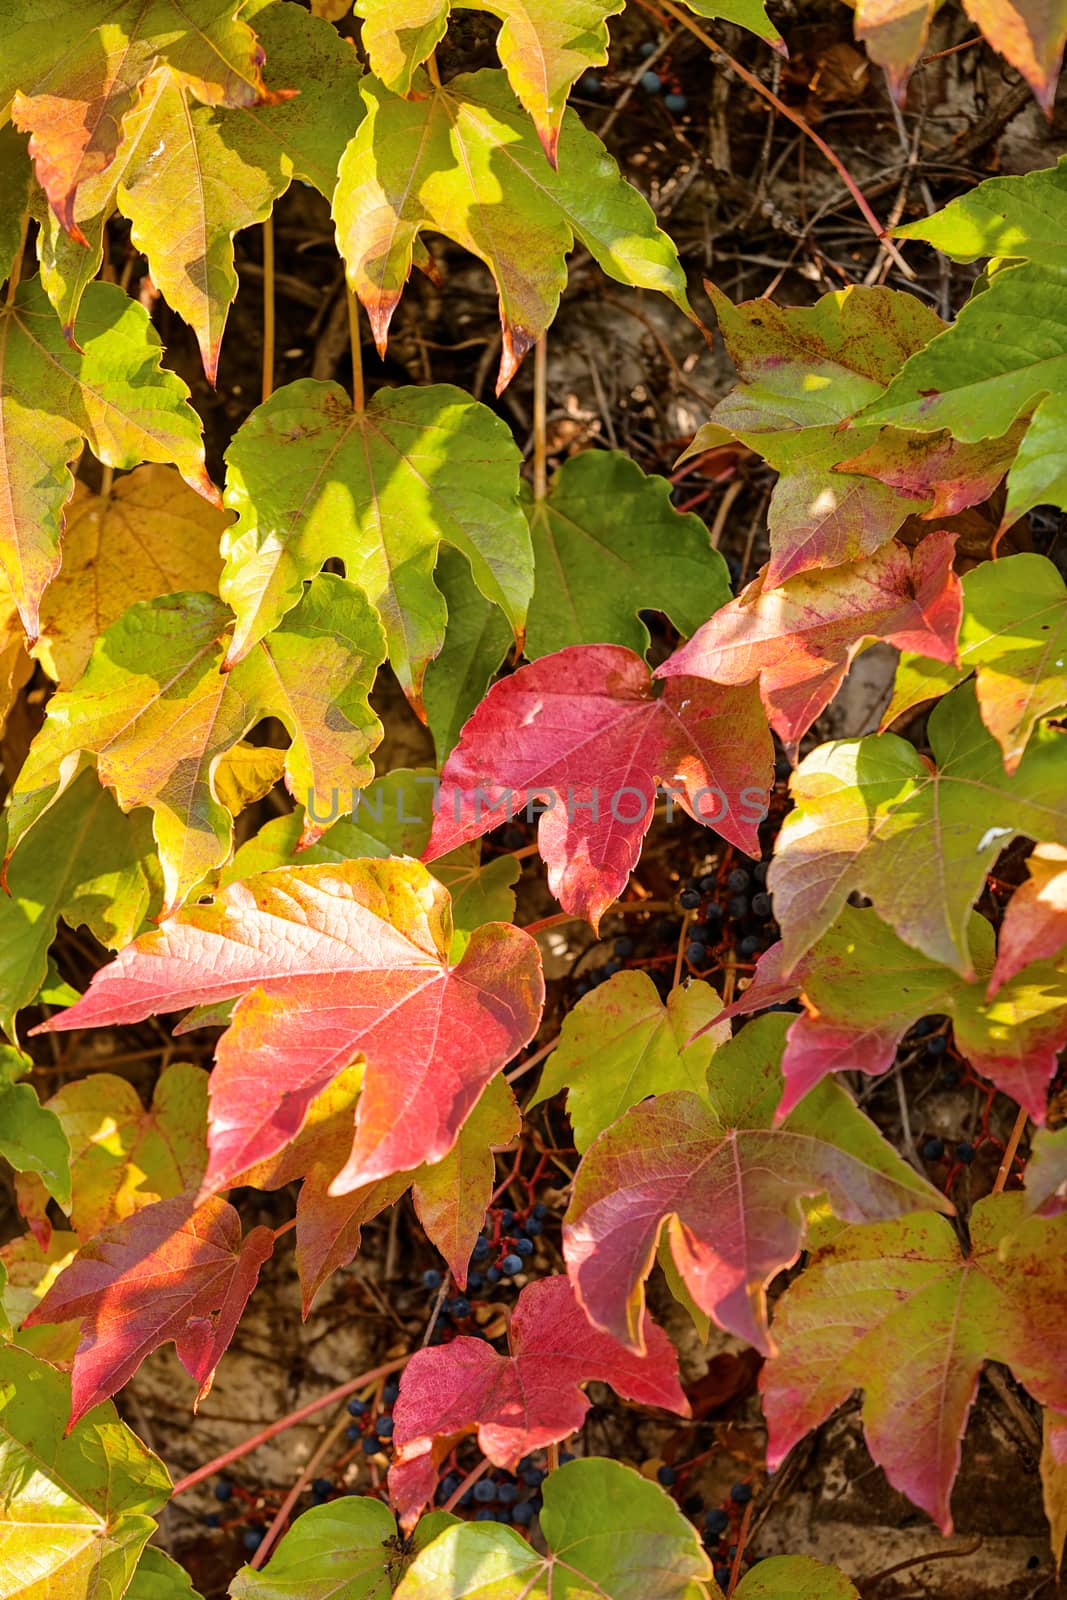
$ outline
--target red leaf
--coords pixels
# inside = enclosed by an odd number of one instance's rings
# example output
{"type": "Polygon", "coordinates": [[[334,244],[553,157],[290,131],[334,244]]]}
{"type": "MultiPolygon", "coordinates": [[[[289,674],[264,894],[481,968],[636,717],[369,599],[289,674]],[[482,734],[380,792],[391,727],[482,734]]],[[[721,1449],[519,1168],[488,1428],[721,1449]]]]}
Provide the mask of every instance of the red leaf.
{"type": "Polygon", "coordinates": [[[1067,944],[1067,850],[1056,844],[1038,844],[1028,861],[1029,879],[1012,894],[999,934],[997,962],[989,985],[990,996],[1030,963],[1053,956],[1067,944]]]}
{"type": "Polygon", "coordinates": [[[893,541],[865,560],[797,575],[778,588],[767,588],[765,572],[699,629],[693,637],[657,669],[655,677],[668,679],[688,674],[726,684],[742,685],[758,677],[763,704],[771,725],[787,745],[795,746],[835,695],[851,662],[866,639],[877,638],[941,661],[954,662],[962,611],[962,588],[952,569],[954,535],[943,532],[929,535],[912,554],[893,541]]]}
{"type": "Polygon", "coordinates": [[[359,1055],[367,1062],[351,1154],[330,1187],[334,1195],[445,1156],[489,1080],[534,1034],[540,1019],[544,991],[539,952],[532,938],[510,925],[489,922],[472,933],[460,963],[450,965],[451,915],[449,893],[417,863],[393,859],[356,861],[266,872],[225,888],[213,904],[188,907],[124,949],[114,963],[97,974],[83,1000],[44,1026],[58,1030],[130,1022],[163,1011],[239,998],[231,1026],[219,1042],[210,1088],[209,1159],[204,1191],[224,1188],[243,1170],[281,1150],[299,1132],[312,1099],[359,1055]]]}
{"type": "Polygon", "coordinates": [[[240,1219],[230,1204],[215,1196],[196,1208],[188,1196],[181,1196],[141,1209],[87,1243],[25,1320],[25,1327],[77,1318],[85,1319],[73,1369],[71,1427],[93,1406],[122,1388],[150,1352],[173,1340],[179,1360],[198,1385],[197,1401],[209,1392],[218,1361],[228,1345],[263,1265],[273,1252],[272,1229],[257,1226],[242,1240],[240,1219]]]}
{"type": "Polygon", "coordinates": [[[665,1334],[644,1315],[645,1355],[636,1355],[588,1323],[565,1276],[557,1276],[530,1284],[522,1291],[510,1325],[511,1355],[501,1356],[484,1341],[461,1336],[445,1346],[422,1349],[413,1356],[404,1373],[394,1411],[396,1456],[389,1474],[390,1491],[404,1527],[410,1527],[434,1492],[439,1464],[458,1438],[476,1429],[482,1453],[497,1466],[511,1471],[522,1455],[563,1439],[581,1427],[590,1404],[579,1386],[593,1379],[610,1384],[621,1397],[689,1416],[689,1406],[679,1384],[676,1352],[665,1334]]]}
{"type": "Polygon", "coordinates": [[[539,823],[539,848],[548,868],[548,885],[565,910],[584,917],[596,927],[606,907],[620,895],[637,860],[655,806],[657,779],[690,815],[750,855],[759,856],[757,826],[766,812],[766,795],[773,780],[773,748],[755,688],[727,688],[695,678],[672,678],[658,698],[649,669],[640,657],[620,645],[587,645],[567,648],[542,658],[495,684],[467,723],[444,768],[432,834],[424,859],[432,860],[491,829],[536,798],[549,804],[539,823]]]}

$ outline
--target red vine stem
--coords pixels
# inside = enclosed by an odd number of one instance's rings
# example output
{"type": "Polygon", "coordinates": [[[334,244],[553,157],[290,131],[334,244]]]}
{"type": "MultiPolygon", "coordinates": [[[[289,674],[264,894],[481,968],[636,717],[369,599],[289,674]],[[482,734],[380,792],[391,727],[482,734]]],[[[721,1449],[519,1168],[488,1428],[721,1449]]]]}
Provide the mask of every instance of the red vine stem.
{"type": "Polygon", "coordinates": [[[490,1467],[491,1463],[486,1457],[479,1464],[469,1472],[446,1502],[441,1508],[443,1512],[450,1513],[454,1511],[459,1501],[469,1488],[481,1478],[490,1467]]]}
{"type": "Polygon", "coordinates": [[[342,1411],[341,1415],[327,1431],[316,1450],[305,1464],[266,1530],[260,1543],[249,1559],[249,1564],[254,1570],[261,1567],[281,1534],[292,1511],[305,1487],[334,1447],[348,1420],[346,1412],[342,1411]]]}
{"type": "Polygon", "coordinates": [[[1014,1160],[1029,1116],[1025,1109],[1020,1108],[1000,1165],[992,1190],[993,1195],[1002,1192],[1010,1175],[1014,1160]]]}
{"type": "Polygon", "coordinates": [[[276,1421],[176,1482],[172,1490],[172,1499],[249,1454],[259,1446],[326,1407],[349,1396],[356,1391],[404,1368],[410,1358],[409,1354],[374,1368],[340,1385],[276,1421]]]}
{"type": "Polygon", "coordinates": [[[799,112],[791,108],[736,59],[672,0],[657,0],[656,5],[647,0],[637,0],[637,4],[663,22],[662,13],[666,12],[692,34],[711,52],[727,63],[747,85],[774,107],[777,112],[795,125],[821,152],[841,178],[871,230],[906,278],[913,281],[916,275],[890,239],[857,183],[840,158],[799,112]]]}
{"type": "Polygon", "coordinates": [[[754,1504],[754,1500],[749,1500],[745,1507],[736,1543],[736,1549],[733,1557],[727,1591],[728,1598],[733,1595],[739,1578],[741,1565],[747,1541],[754,1504]]]}

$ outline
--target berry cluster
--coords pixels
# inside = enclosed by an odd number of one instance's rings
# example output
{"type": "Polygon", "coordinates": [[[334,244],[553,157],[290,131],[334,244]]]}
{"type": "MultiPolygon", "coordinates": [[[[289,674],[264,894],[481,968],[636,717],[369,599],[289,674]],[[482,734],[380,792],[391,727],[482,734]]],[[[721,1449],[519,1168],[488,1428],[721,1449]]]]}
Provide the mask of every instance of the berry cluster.
{"type": "MultiPolygon", "coordinates": [[[[542,1504],[541,1487],[548,1472],[544,1454],[536,1453],[521,1458],[513,1474],[497,1469],[479,1478],[462,1493],[450,1509],[457,1513],[470,1512],[474,1521],[491,1521],[514,1524],[521,1528],[528,1528],[538,1515],[542,1504]]],[[[464,1475],[453,1465],[440,1480],[436,1494],[437,1505],[444,1506],[451,1502],[462,1484],[464,1475]]],[[[562,1451],[559,1458],[561,1464],[575,1458],[570,1454],[562,1451]]]]}
{"type": "Polygon", "coordinates": [[[710,872],[686,880],[678,898],[682,909],[700,916],[691,929],[691,937],[685,949],[685,958],[690,970],[699,975],[720,964],[719,959],[726,949],[733,948],[741,962],[753,962],[777,937],[771,897],[765,889],[768,863],[761,861],[750,868],[733,867],[723,879],[721,873],[710,872]]]}
{"type": "MultiPolygon", "coordinates": [[[[382,1387],[378,1408],[373,1408],[364,1400],[354,1395],[348,1402],[348,1413],[353,1420],[346,1428],[345,1437],[349,1446],[358,1446],[366,1457],[376,1457],[388,1450],[394,1429],[392,1409],[399,1395],[399,1383],[392,1379],[382,1387]]],[[[334,1492],[334,1486],[330,1480],[318,1479],[312,1486],[314,1501],[320,1503],[334,1492]],[[323,1484],[327,1484],[325,1494],[320,1492],[323,1484]]]]}

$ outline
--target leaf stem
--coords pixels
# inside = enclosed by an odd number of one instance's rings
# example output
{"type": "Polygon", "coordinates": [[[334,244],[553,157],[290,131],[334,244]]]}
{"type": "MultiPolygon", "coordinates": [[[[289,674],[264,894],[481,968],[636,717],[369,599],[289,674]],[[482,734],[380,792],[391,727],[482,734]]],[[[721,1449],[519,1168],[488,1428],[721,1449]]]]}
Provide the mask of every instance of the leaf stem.
{"type": "Polygon", "coordinates": [[[8,278],[5,300],[5,305],[11,305],[14,301],[21,274],[28,233],[30,218],[30,212],[28,207],[23,213],[20,226],[19,243],[13,260],[10,274],[8,278]]]}
{"type": "Polygon", "coordinates": [[[275,354],[275,260],[273,218],[272,213],[263,222],[263,341],[261,403],[265,403],[272,395],[275,354]]]}
{"type": "Polygon", "coordinates": [[[710,51],[730,66],[747,85],[774,107],[777,112],[795,125],[821,152],[844,182],[868,226],[907,279],[914,280],[916,275],[889,238],[859,186],[840,158],[799,112],[790,107],[755,75],[746,68],[672,0],[656,0],[655,6],[648,0],[636,0],[639,6],[654,15],[663,10],[684,27],[710,51]]]}
{"type": "Polygon", "coordinates": [[[435,52],[431,52],[426,62],[426,70],[432,84],[438,89],[442,86],[438,67],[435,52]]]}
{"type": "Polygon", "coordinates": [[[991,1192],[997,1194],[1003,1191],[1009,1177],[1020,1142],[1028,1120],[1028,1112],[1020,1107],[991,1192]]]}
{"type": "Polygon", "coordinates": [[[114,477],[114,468],[105,464],[102,468],[99,494],[101,499],[106,499],[110,496],[112,489],[114,477]]]}
{"type": "Polygon", "coordinates": [[[365,393],[359,318],[359,303],[352,289],[346,285],[350,345],[352,369],[352,400],[355,411],[361,413],[365,407],[365,393]]]}
{"type": "Polygon", "coordinates": [[[254,1569],[261,1567],[284,1528],[289,1517],[306,1484],[315,1476],[321,1463],[327,1458],[348,1422],[347,1410],[343,1407],[338,1417],[327,1431],[319,1445],[302,1468],[271,1522],[268,1526],[260,1543],[249,1559],[249,1565],[254,1569]]]}
{"type": "Polygon", "coordinates": [[[534,368],[533,451],[533,487],[535,499],[540,502],[545,498],[547,487],[547,336],[543,334],[536,342],[534,368]]]}
{"type": "Polygon", "coordinates": [[[410,1359],[410,1353],[372,1369],[338,1386],[274,1422],[176,1482],[172,1491],[172,1499],[229,1466],[290,1427],[301,1422],[318,1411],[395,1372],[402,1370],[410,1359]]]}

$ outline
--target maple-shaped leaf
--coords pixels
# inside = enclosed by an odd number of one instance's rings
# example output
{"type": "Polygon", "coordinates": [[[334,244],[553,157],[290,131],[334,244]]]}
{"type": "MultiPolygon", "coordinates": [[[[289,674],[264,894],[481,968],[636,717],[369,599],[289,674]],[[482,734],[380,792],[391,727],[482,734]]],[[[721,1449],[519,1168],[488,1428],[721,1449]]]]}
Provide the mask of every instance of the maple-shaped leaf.
{"type": "Polygon", "coordinates": [[[73,214],[82,243],[71,239],[52,215],[44,218],[38,244],[44,285],[65,327],[73,326],[81,296],[102,262],[106,222],[116,208],[130,219],[133,244],[146,255],[152,279],[172,307],[195,329],[209,382],[215,382],[221,337],[237,287],[233,234],[262,220],[296,177],[331,199],[340,157],[362,115],[359,65],[352,47],[332,27],[293,4],[272,4],[256,12],[255,27],[267,56],[271,82],[288,88],[288,94],[227,111],[192,104],[190,88],[167,67],[154,71],[125,122],[119,151],[107,169],[81,186],[73,214]]]}
{"type": "Polygon", "coordinates": [[[140,1209],[87,1242],[26,1319],[26,1326],[82,1318],[82,1334],[74,1360],[70,1425],[76,1424],[92,1407],[124,1386],[150,1352],[173,1340],[179,1360],[198,1386],[197,1401],[209,1392],[216,1367],[232,1337],[265,1260],[273,1253],[274,1235],[270,1228],[258,1226],[242,1239],[240,1217],[226,1201],[213,1195],[196,1207],[187,1196],[177,1196],[140,1209]]]}
{"type": "Polygon", "coordinates": [[[792,1021],[782,1065],[786,1084],[778,1115],[783,1116],[828,1073],[845,1070],[877,1075],[892,1067],[901,1038],[920,1017],[945,1013],[952,1017],[956,1046],[977,1070],[1025,1107],[1036,1122],[1044,1121],[1048,1083],[1056,1072],[1058,1052],[1067,1041],[1067,971],[1049,962],[1035,962],[1001,985],[993,998],[988,998],[994,961],[994,935],[988,921],[974,913],[968,922],[967,945],[975,971],[971,982],[907,944],[872,911],[845,907],[834,924],[784,977],[782,944],[775,945],[760,958],[752,983],[728,1009],[728,1016],[743,1015],[801,994],[806,1012],[792,1021]]]}
{"type": "Polygon", "coordinates": [[[77,237],[74,208],[79,185],[110,166],[121,141],[124,119],[137,100],[143,82],[158,65],[164,65],[198,99],[209,105],[249,105],[269,97],[261,76],[263,53],[250,26],[237,18],[233,0],[94,0],[87,5],[61,0],[42,7],[29,0],[13,0],[8,9],[8,34],[0,80],[0,107],[10,106],[16,127],[31,134],[30,149],[39,182],[62,225],[77,237]]]}
{"type": "MultiPolygon", "coordinates": [[[[330,813],[313,812],[312,821],[327,828],[314,845],[302,845],[306,817],[301,807],[282,817],[275,817],[236,851],[234,859],[217,874],[220,887],[278,866],[301,866],[393,855],[417,856],[426,848],[432,824],[433,798],[439,781],[432,769],[395,768],[343,801],[354,800],[353,812],[326,826],[330,813]]],[[[513,922],[516,902],[514,888],[522,867],[513,856],[501,855],[482,862],[479,844],[464,845],[433,863],[433,875],[451,893],[454,957],[461,955],[467,933],[487,922],[513,922]]],[[[343,797],[330,796],[336,800],[338,811],[343,797]]]]}
{"type": "Polygon", "coordinates": [[[425,1516],[408,1540],[399,1535],[394,1515],[380,1499],[350,1494],[323,1505],[315,1505],[294,1520],[261,1570],[244,1565],[233,1578],[228,1592],[233,1600],[391,1600],[395,1585],[411,1557],[459,1519],[439,1510],[425,1516]]]}
{"type": "MultiPolygon", "coordinates": [[[[185,1063],[171,1063],[161,1072],[153,1093],[151,1108],[146,1110],[132,1083],[106,1072],[63,1085],[47,1103],[69,1144],[71,1193],[62,1208],[69,1213],[72,1228],[84,1243],[105,1228],[161,1198],[173,1198],[196,1186],[206,1166],[207,1074],[202,1068],[185,1063]]],[[[50,1228],[46,1212],[47,1197],[41,1185],[22,1179],[16,1184],[20,1212],[46,1243],[50,1228]]]]}
{"type": "Polygon", "coordinates": [[[715,1024],[723,1004],[712,986],[700,981],[670,991],[665,1005],[649,975],[641,971],[620,972],[580,1000],[564,1019],[558,1046],[544,1066],[537,1092],[527,1104],[527,1109],[567,1089],[567,1110],[572,1126],[576,1150],[583,1153],[598,1134],[646,1097],[684,1088],[703,1094],[713,1050],[730,1039],[730,1023],[715,1024]]]}
{"type": "Polygon", "coordinates": [[[117,1024],[188,1006],[238,999],[231,1026],[219,1043],[211,1083],[208,1188],[224,1188],[244,1168],[279,1151],[298,1133],[310,1103],[342,1069],[362,1055],[367,1069],[349,1161],[333,1181],[336,1194],[445,1156],[491,1077],[533,1036],[540,1020],[544,986],[537,946],[521,929],[496,923],[475,929],[455,966],[447,959],[452,932],[448,892],[417,862],[364,860],[300,869],[278,869],[230,886],[210,905],[189,906],[128,947],[118,960],[96,974],[84,999],[44,1026],[48,1030],[117,1024]]]}
{"type": "Polygon", "coordinates": [[[1062,1127],[1056,1130],[1039,1129],[1034,1138],[1025,1176],[1027,1202],[1030,1208],[1050,1217],[1067,1209],[1067,1128],[1062,1127]]]}
{"type": "Polygon", "coordinates": [[[42,1107],[34,1086],[18,1081],[34,1064],[16,1049],[0,1045],[0,1155],[17,1171],[16,1188],[25,1182],[39,1186],[45,1208],[51,1196],[62,1206],[69,1207],[71,1195],[71,1151],[66,1132],[53,1107],[42,1107]]]}
{"type": "Polygon", "coordinates": [[[191,490],[172,467],[147,465],[119,478],[107,496],[96,495],[79,482],[65,512],[61,569],[46,589],[41,608],[39,637],[33,653],[53,679],[67,687],[77,679],[89,661],[95,641],[133,603],[184,590],[215,591],[221,567],[218,542],[229,519],[225,513],[191,490]]]}
{"type": "MultiPolygon", "coordinates": [[[[533,120],[547,158],[555,165],[560,131],[569,91],[585,70],[605,64],[608,52],[607,19],[623,10],[624,0],[543,0],[534,8],[520,0],[455,0],[459,4],[487,11],[501,20],[496,49],[514,92],[533,120]]],[[[414,70],[426,60],[444,35],[450,10],[449,0],[358,0],[356,12],[363,20],[362,39],[374,74],[392,91],[406,95],[411,88],[414,70]]]]}
{"type": "Polygon", "coordinates": [[[495,827],[535,799],[549,803],[539,822],[538,844],[548,868],[548,885],[563,907],[597,925],[607,906],[623,891],[652,818],[659,782],[685,811],[752,856],[759,853],[757,827],[765,812],[774,750],[755,687],[721,687],[693,677],[669,680],[660,694],[643,659],[619,645],[583,645],[548,655],[494,684],[463,730],[462,738],[443,769],[432,834],[423,858],[431,861],[495,827]]]}
{"type": "Polygon", "coordinates": [[[1027,1217],[1023,1196],[999,1193],[977,1202],[969,1217],[971,1250],[962,1256],[956,1232],[946,1220],[927,1213],[845,1231],[817,1257],[777,1302],[774,1329],[778,1351],[761,1372],[761,1391],[769,1430],[768,1463],[773,1471],[797,1441],[822,1422],[857,1389],[864,1389],[863,1416],[867,1446],[893,1486],[928,1513],[946,1535],[953,1530],[949,1499],[961,1456],[961,1442],[984,1360],[1001,1361],[1040,1404],[1067,1411],[1067,1330],[1061,1310],[1067,1290],[1067,1220],[1027,1217]]]}
{"type": "MultiPolygon", "coordinates": [[[[1029,83],[1040,105],[1051,116],[1067,30],[1067,16],[1058,5],[1047,5],[1041,0],[963,0],[964,9],[986,38],[1029,83]]],[[[885,68],[895,98],[902,103],[910,74],[922,55],[939,0],[854,0],[856,39],[865,45],[873,61],[885,68]]],[[[917,236],[926,237],[921,224],[916,227],[917,236]]]]}
{"type": "Polygon", "coordinates": [[[497,283],[503,344],[497,392],[506,386],[522,358],[552,321],[566,277],[565,256],[577,240],[617,281],[665,293],[690,317],[684,278],[674,245],[655,223],[654,214],[642,196],[622,179],[615,161],[572,112],[564,115],[558,150],[559,170],[554,170],[501,72],[485,69],[436,86],[418,74],[415,99],[402,99],[368,78],[361,89],[368,112],[341,160],[334,205],[338,247],[347,265],[348,281],[367,311],[379,350],[384,355],[390,322],[411,269],[414,249],[423,230],[444,234],[484,261],[497,283]]]}
{"type": "Polygon", "coordinates": [[[839,462],[833,471],[875,478],[907,500],[926,506],[919,514],[920,521],[935,522],[957,516],[973,506],[980,506],[992,496],[1009,469],[1017,470],[1019,448],[1027,435],[1026,419],[1015,424],[1001,437],[964,444],[947,433],[915,434],[889,427],[880,430],[871,445],[839,462]]]}
{"type": "Polygon", "coordinates": [[[768,511],[770,554],[766,582],[772,587],[811,567],[832,567],[871,554],[891,537],[909,515],[924,505],[871,476],[834,470],[877,441],[877,429],[840,428],[862,407],[878,397],[912,352],[921,349],[943,328],[940,319],[913,295],[881,288],[853,287],[824,295],[815,306],[782,308],[763,298],[736,305],[713,285],[707,284],[721,332],[742,383],[713,409],[710,422],[699,430],[683,460],[728,439],[740,439],[780,473],[768,511]]]}
{"type": "Polygon", "coordinates": [[[193,1589],[189,1573],[161,1549],[150,1545],[142,1552],[129,1587],[125,1590],[123,1600],[203,1600],[200,1592],[193,1589]]]}
{"type": "Polygon", "coordinates": [[[226,500],[239,517],[222,541],[225,565],[220,592],[238,616],[227,664],[239,661],[299,600],[303,581],[335,557],[376,608],[386,631],[391,661],[405,691],[418,705],[425,666],[440,648],[445,634],[446,605],[432,578],[442,540],[463,553],[482,594],[502,610],[515,634],[521,634],[534,579],[528,530],[517,502],[519,454],[509,429],[488,409],[448,384],[380,390],[364,410],[357,410],[338,385],[305,379],[279,390],[250,416],[229,446],[226,500]]]}
{"type": "Polygon", "coordinates": [[[36,999],[48,973],[48,955],[60,918],[73,929],[86,925],[100,942],[111,949],[126,944],[161,905],[162,887],[147,811],[138,811],[124,818],[110,793],[102,789],[92,771],[83,771],[39,822],[31,844],[17,850],[7,864],[6,893],[0,892],[0,1027],[14,1039],[17,1013],[36,999]]]}
{"type": "Polygon", "coordinates": [[[634,1106],[592,1143],[580,1164],[563,1230],[569,1276],[590,1319],[630,1348],[641,1349],[645,1290],[662,1231],[666,1228],[674,1263],[697,1306],[723,1327],[764,1351],[768,1350],[766,1288],[775,1275],[798,1258],[804,1234],[803,1197],[826,1195],[835,1215],[853,1221],[878,1219],[921,1208],[952,1209],[935,1189],[911,1170],[837,1084],[823,1084],[778,1127],[773,1120],[784,1089],[780,1061],[788,1017],[759,1018],[713,1054],[704,1092],[671,1091],[634,1106]]]}
{"type": "MultiPolygon", "coordinates": [[[[277,716],[292,739],[285,760],[286,785],[299,798],[356,790],[372,777],[370,757],[383,732],[367,698],[385,649],[377,618],[358,588],[335,576],[319,574],[288,619],[228,674],[222,670],[231,637],[230,614],[220,601],[206,594],[168,595],[132,606],[99,640],[89,667],[75,686],[52,697],[44,727],[34,741],[11,798],[9,853],[62,794],[78,752],[95,753],[100,781],[114,791],[121,808],[151,807],[169,908],[178,905],[210,870],[226,860],[232,845],[233,819],[218,792],[216,763],[266,716],[277,716]]],[[[313,841],[323,830],[305,816],[305,841],[313,841]]]]}
{"type": "Polygon", "coordinates": [[[1046,726],[1037,728],[1014,774],[1005,774],[1000,747],[983,725],[972,684],[964,684],[942,700],[929,718],[928,735],[936,766],[924,760],[909,742],[887,733],[821,745],[802,761],[790,781],[795,808],[784,820],[767,880],[783,936],[786,974],[834,922],[852,891],[870,896],[882,918],[909,944],[967,977],[972,971],[966,935],[971,909],[999,852],[1019,835],[1067,845],[1067,748],[1060,733],[1046,726]]]}
{"type": "Polygon", "coordinates": [[[61,514],[75,487],[70,468],[86,442],[100,461],[113,468],[130,468],[143,461],[174,463],[194,490],[217,503],[217,496],[206,473],[200,420],[188,402],[188,389],[176,375],[160,367],[161,343],[143,307],[128,298],[117,285],[94,283],[86,291],[77,325],[78,348],[70,347],[37,278],[19,284],[15,297],[0,313],[0,484],[4,508],[0,526],[0,560],[29,637],[37,637],[40,596],[58,569],[61,514]]]}
{"type": "Polygon", "coordinates": [[[963,617],[959,638],[959,664],[957,669],[928,661],[928,649],[917,658],[905,655],[900,662],[890,704],[883,717],[884,727],[923,700],[939,695],[973,670],[976,674],[976,694],[984,723],[1002,747],[1006,771],[1015,772],[1033,730],[1041,719],[1067,703],[1067,586],[1052,562],[1039,554],[1023,553],[978,566],[963,577],[963,617]]]}
{"type": "Polygon", "coordinates": [[[854,0],[855,21],[854,28],[856,40],[865,46],[870,59],[885,70],[893,96],[899,103],[903,103],[909,77],[926,44],[930,25],[938,0],[854,0]]]}
{"type": "Polygon", "coordinates": [[[527,621],[525,652],[529,660],[574,644],[615,643],[644,654],[651,639],[639,612],[653,610],[664,612],[680,633],[688,636],[731,598],[729,574],[723,558],[710,547],[707,528],[698,516],[676,512],[669,499],[673,487],[667,478],[647,475],[621,451],[586,450],[566,460],[554,477],[543,500],[526,500],[534,551],[535,587],[527,621]]]}
{"type": "Polygon", "coordinates": [[[512,1471],[521,1456],[567,1437],[581,1427],[590,1404],[580,1386],[593,1379],[610,1384],[622,1398],[662,1407],[688,1417],[690,1408],[679,1383],[676,1353],[666,1335],[644,1314],[640,1354],[636,1355],[590,1325],[566,1277],[557,1276],[530,1283],[522,1290],[509,1324],[509,1355],[500,1355],[486,1341],[460,1336],[448,1344],[416,1351],[404,1371],[395,1408],[394,1456],[389,1475],[390,1494],[404,1527],[411,1527],[423,1506],[433,1499],[440,1463],[464,1434],[476,1431],[482,1453],[497,1466],[512,1471]]]}
{"type": "Polygon", "coordinates": [[[78,1327],[76,1321],[32,1329],[23,1329],[24,1320],[77,1253],[79,1242],[75,1234],[61,1230],[53,1230],[47,1246],[43,1247],[31,1232],[19,1235],[0,1247],[0,1323],[8,1323],[5,1337],[13,1330],[18,1330],[20,1347],[55,1364],[70,1366],[78,1340],[78,1327]]]}
{"type": "Polygon", "coordinates": [[[473,580],[469,566],[457,550],[442,545],[434,573],[434,582],[444,599],[447,611],[447,624],[441,650],[429,664],[423,682],[422,697],[427,725],[433,737],[438,764],[442,765],[459,738],[463,726],[482,699],[516,641],[502,611],[485,598],[473,580]]]}
{"type": "Polygon", "coordinates": [[[1067,946],[1067,849],[1060,845],[1037,844],[1028,860],[1029,879],[1012,894],[999,933],[997,961],[989,985],[991,996],[1030,963],[1054,957],[1067,946]]]}
{"type": "Polygon", "coordinates": [[[621,1463],[595,1458],[569,1461],[545,1479],[540,1525],[547,1551],[542,1555],[516,1529],[498,1523],[461,1522],[444,1530],[414,1560],[396,1591],[396,1600],[546,1600],[550,1597],[594,1596],[604,1600],[707,1600],[712,1567],[694,1528],[664,1490],[621,1463]]]}
{"type": "Polygon", "coordinates": [[[1024,259],[1052,266],[1060,266],[1067,237],[1067,158],[1061,158],[1055,165],[1028,173],[987,179],[954,200],[935,214],[893,229],[895,237],[923,239],[956,260],[969,263],[985,256],[1024,259]]]}
{"type": "Polygon", "coordinates": [[[738,686],[758,678],[763,704],[770,724],[788,747],[795,747],[836,693],[855,655],[870,639],[882,639],[903,649],[916,649],[940,661],[954,662],[962,609],[961,586],[953,571],[954,535],[946,533],[928,535],[913,553],[894,541],[859,562],[798,574],[777,588],[770,587],[765,572],[701,626],[693,637],[656,670],[658,679],[689,675],[738,686]]]}
{"type": "Polygon", "coordinates": [[[144,1545],[157,1528],[154,1516],[167,1501],[172,1484],[163,1464],[120,1419],[109,1402],[64,1434],[70,1403],[70,1381],[66,1374],[15,1345],[0,1346],[0,1479],[4,1486],[4,1531],[0,1554],[0,1582],[6,1594],[29,1600],[96,1600],[125,1594],[144,1545]]]}

